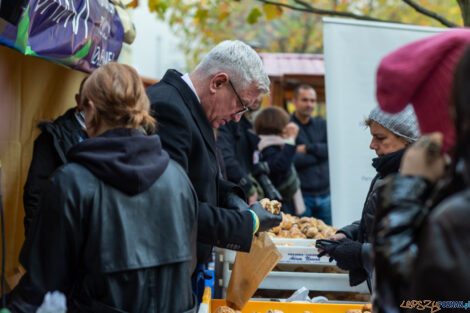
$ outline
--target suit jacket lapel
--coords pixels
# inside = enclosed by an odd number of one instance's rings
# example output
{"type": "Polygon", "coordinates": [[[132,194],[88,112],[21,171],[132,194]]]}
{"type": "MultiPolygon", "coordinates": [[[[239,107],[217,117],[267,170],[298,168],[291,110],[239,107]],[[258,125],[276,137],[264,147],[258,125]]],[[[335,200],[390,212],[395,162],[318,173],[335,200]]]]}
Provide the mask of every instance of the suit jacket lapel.
{"type": "Polygon", "coordinates": [[[214,155],[216,159],[215,145],[216,146],[213,130],[200,103],[198,99],[194,93],[191,89],[181,78],[182,74],[175,70],[168,70],[162,79],[164,81],[176,88],[182,97],[184,102],[190,111],[192,116],[196,123],[207,145],[214,155]]]}

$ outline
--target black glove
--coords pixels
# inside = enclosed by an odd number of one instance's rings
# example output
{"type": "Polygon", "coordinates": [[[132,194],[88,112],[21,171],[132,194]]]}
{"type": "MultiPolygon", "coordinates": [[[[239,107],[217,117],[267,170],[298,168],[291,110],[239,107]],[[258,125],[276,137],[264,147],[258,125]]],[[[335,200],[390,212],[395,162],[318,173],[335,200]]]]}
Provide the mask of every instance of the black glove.
{"type": "Polygon", "coordinates": [[[255,202],[254,204],[250,206],[250,208],[257,216],[259,221],[259,225],[258,232],[262,232],[270,229],[277,226],[281,223],[282,219],[282,215],[280,214],[273,214],[269,212],[263,208],[260,202],[255,202]]]}
{"type": "Polygon", "coordinates": [[[267,162],[259,162],[255,164],[254,164],[251,172],[252,174],[255,178],[261,175],[266,174],[264,175],[269,175],[270,170],[267,162]]]}
{"type": "Polygon", "coordinates": [[[229,193],[226,198],[225,203],[226,208],[235,210],[244,211],[249,209],[249,207],[247,203],[241,198],[237,195],[233,193],[229,193]]]}
{"type": "MultiPolygon", "coordinates": [[[[331,240],[327,239],[317,239],[315,245],[317,249],[319,249],[324,250],[318,254],[318,256],[319,258],[326,255],[329,255],[329,251],[331,251],[338,245],[339,245],[338,241],[331,240]]],[[[330,256],[330,257],[329,261],[332,262],[333,261],[333,257],[330,256]]]]}
{"type": "Polygon", "coordinates": [[[318,255],[321,256],[327,254],[337,262],[337,264],[341,269],[349,271],[362,268],[362,260],[361,256],[362,244],[359,242],[352,240],[348,238],[344,238],[336,241],[326,240],[321,239],[316,241],[316,247],[319,249],[325,250],[318,255]]]}

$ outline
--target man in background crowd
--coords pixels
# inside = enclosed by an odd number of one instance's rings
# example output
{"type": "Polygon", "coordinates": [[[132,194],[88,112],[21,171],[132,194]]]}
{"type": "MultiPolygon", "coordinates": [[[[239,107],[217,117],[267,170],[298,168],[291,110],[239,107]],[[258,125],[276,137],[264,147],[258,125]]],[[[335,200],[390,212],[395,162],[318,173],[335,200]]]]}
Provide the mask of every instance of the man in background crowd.
{"type": "Polygon", "coordinates": [[[291,119],[299,126],[299,133],[296,141],[297,145],[297,151],[294,162],[301,182],[301,189],[306,208],[304,216],[311,216],[321,219],[327,224],[331,225],[331,211],[329,181],[328,156],[327,142],[326,121],[320,117],[312,117],[312,113],[316,107],[317,101],[317,95],[315,90],[310,86],[305,84],[298,86],[294,92],[293,103],[296,109],[291,119]]]}

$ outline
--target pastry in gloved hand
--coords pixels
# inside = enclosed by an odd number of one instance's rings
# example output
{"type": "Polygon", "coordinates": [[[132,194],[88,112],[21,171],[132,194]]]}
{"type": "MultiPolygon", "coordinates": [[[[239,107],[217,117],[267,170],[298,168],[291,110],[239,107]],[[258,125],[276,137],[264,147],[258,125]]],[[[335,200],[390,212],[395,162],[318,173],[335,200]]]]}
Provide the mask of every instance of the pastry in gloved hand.
{"type": "Polygon", "coordinates": [[[279,201],[275,200],[270,200],[266,198],[264,198],[259,201],[265,210],[269,211],[271,213],[275,214],[279,214],[281,209],[282,204],[279,201]]]}
{"type": "Polygon", "coordinates": [[[264,209],[260,202],[256,202],[250,206],[250,210],[253,214],[254,218],[258,220],[258,228],[254,230],[254,233],[266,231],[270,229],[279,225],[282,221],[282,214],[273,214],[269,212],[264,209]]]}
{"type": "Polygon", "coordinates": [[[341,269],[350,271],[356,269],[362,268],[362,257],[361,259],[362,243],[352,240],[348,238],[344,238],[336,241],[324,240],[317,240],[316,247],[324,251],[318,255],[321,256],[327,254],[337,262],[337,264],[341,269]]]}

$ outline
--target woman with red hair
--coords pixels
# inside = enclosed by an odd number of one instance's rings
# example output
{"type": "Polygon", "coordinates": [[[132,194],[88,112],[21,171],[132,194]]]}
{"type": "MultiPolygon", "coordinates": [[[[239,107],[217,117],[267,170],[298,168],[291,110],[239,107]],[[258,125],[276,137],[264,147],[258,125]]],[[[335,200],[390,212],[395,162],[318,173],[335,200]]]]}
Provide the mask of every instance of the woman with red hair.
{"type": "Polygon", "coordinates": [[[85,83],[81,95],[81,106],[85,113],[86,130],[89,137],[72,148],[67,155],[69,162],[57,170],[48,181],[30,235],[24,245],[22,263],[27,272],[9,297],[9,309],[13,312],[36,312],[46,292],[57,290],[67,295],[68,312],[196,312],[196,303],[191,289],[190,274],[194,268],[196,235],[197,197],[188,178],[180,166],[170,160],[157,135],[148,136],[145,132],[152,132],[157,122],[149,115],[149,102],[141,80],[133,68],[116,63],[108,63],[92,73],[85,83]]]}

